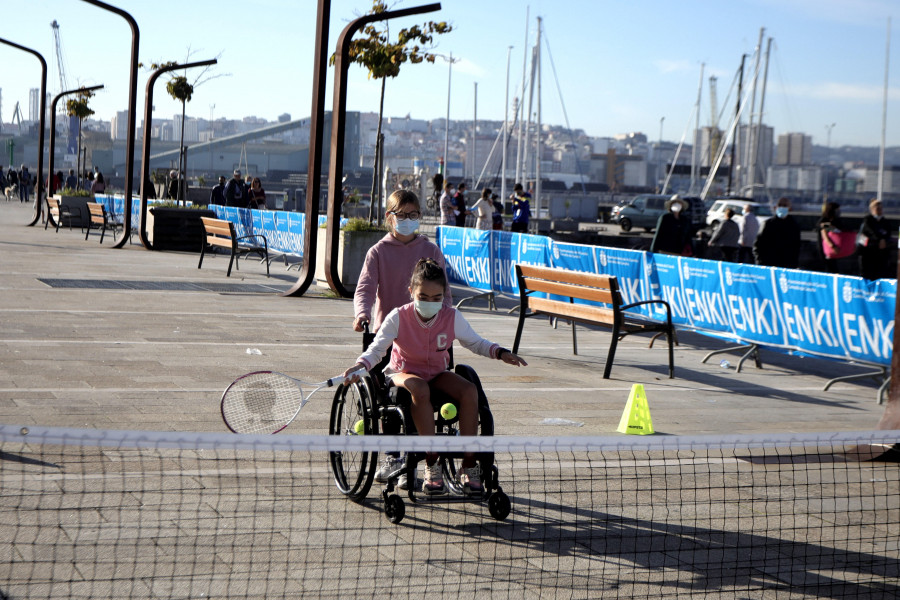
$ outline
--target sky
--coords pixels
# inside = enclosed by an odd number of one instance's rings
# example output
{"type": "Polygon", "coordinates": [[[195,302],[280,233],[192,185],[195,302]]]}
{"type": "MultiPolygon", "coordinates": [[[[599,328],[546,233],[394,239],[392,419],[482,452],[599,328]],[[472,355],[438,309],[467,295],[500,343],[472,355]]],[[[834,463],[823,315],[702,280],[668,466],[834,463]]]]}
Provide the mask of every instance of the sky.
{"type": "MultiPolygon", "coordinates": [[[[439,57],[434,64],[404,65],[398,77],[386,82],[385,117],[444,118],[449,110],[453,120],[504,119],[508,72],[510,119],[514,98],[521,95],[524,61],[536,41],[537,17],[542,17],[541,107],[542,123],[580,128],[593,137],[643,131],[650,139],[678,142],[695,122],[695,108],[703,65],[700,126],[712,123],[709,76],[717,77],[718,112],[733,115],[736,95],[734,84],[743,53],[748,55],[745,82],[751,79],[760,29],[765,27],[763,47],[773,38],[762,118],[776,133],[805,132],[818,144],[878,146],[881,142],[888,20],[900,6],[897,0],[632,0],[443,0],[441,11],[391,21],[392,31],[429,20],[450,22],[454,31],[437,38],[436,53],[454,58],[453,65],[439,57]]],[[[239,119],[252,115],[272,121],[285,112],[296,120],[310,115],[317,4],[316,0],[256,0],[252,3],[229,0],[106,0],[134,17],[140,30],[139,57],[144,64],[220,58],[188,103],[188,117],[239,119]]],[[[40,52],[48,63],[48,91],[54,96],[61,88],[51,21],[57,20],[68,88],[104,84],[90,104],[103,121],[127,108],[131,31],[124,18],[79,0],[33,0],[19,3],[0,20],[0,37],[40,52]]],[[[11,122],[16,101],[27,119],[29,89],[40,87],[40,65],[32,55],[0,43],[0,84],[3,122],[11,122]]],[[[891,28],[886,145],[900,146],[900,19],[894,18],[891,28]]],[[[361,66],[350,65],[347,109],[377,113],[380,85],[361,66]]],[[[333,52],[340,30],[371,7],[371,0],[332,0],[329,45],[333,52]]],[[[166,94],[162,79],[154,92],[155,118],[171,118],[181,107],[166,94]]],[[[147,71],[142,70],[138,83],[138,121],[143,117],[147,71]]],[[[329,69],[327,108],[331,107],[334,69],[329,69]]],[[[428,2],[391,2],[391,8],[407,8],[428,2]]]]}

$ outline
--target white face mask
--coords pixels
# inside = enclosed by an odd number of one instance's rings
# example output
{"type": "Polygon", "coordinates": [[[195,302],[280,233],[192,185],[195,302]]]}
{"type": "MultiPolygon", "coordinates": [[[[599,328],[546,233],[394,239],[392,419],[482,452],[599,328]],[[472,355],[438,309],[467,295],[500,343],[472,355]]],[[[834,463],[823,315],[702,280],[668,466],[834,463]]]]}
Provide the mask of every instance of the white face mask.
{"type": "Polygon", "coordinates": [[[678,214],[682,209],[682,207],[680,203],[676,203],[672,205],[670,209],[672,213],[678,214]]]}
{"type": "Polygon", "coordinates": [[[435,316],[440,311],[443,306],[443,301],[432,302],[415,299],[414,304],[416,311],[425,319],[429,319],[435,316]]]}
{"type": "Polygon", "coordinates": [[[419,225],[419,220],[406,219],[401,221],[396,221],[395,231],[400,235],[406,236],[414,233],[418,229],[419,225]]]}

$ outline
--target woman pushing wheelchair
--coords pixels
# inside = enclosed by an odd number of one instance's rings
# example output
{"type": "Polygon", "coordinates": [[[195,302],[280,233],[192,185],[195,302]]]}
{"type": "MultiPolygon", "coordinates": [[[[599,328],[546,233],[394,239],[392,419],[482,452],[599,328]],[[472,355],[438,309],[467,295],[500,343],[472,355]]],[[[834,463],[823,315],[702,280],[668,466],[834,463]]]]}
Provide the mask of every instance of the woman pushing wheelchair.
{"type": "MultiPolygon", "coordinates": [[[[391,311],[383,321],[372,344],[345,373],[351,383],[359,378],[352,374],[361,369],[372,370],[392,346],[389,365],[384,370],[385,379],[409,392],[412,398],[412,417],[419,435],[435,435],[434,409],[431,403],[431,389],[440,390],[458,403],[460,435],[477,436],[478,420],[478,392],[474,384],[449,370],[449,350],[455,339],[472,352],[484,356],[497,359],[514,366],[526,366],[526,362],[514,353],[479,336],[456,309],[443,303],[447,282],[446,273],[434,259],[426,258],[416,262],[408,288],[413,301],[391,311]]],[[[458,481],[466,494],[482,494],[481,471],[477,466],[474,453],[466,452],[457,475],[458,481]]],[[[422,490],[427,495],[446,494],[438,453],[428,453],[422,490]]]]}

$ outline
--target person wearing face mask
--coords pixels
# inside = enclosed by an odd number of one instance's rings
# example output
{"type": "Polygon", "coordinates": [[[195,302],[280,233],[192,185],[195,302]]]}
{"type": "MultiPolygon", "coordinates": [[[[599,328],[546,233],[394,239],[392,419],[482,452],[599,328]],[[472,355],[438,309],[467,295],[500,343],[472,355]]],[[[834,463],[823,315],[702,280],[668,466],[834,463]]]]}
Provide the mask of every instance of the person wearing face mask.
{"type": "Polygon", "coordinates": [[[691,256],[690,245],[690,234],[691,224],[689,218],[683,213],[687,207],[686,203],[679,195],[674,195],[666,204],[666,212],[661,215],[657,223],[656,230],[649,251],[656,253],[691,256]]]}
{"type": "MultiPolygon", "coordinates": [[[[459,311],[443,302],[447,281],[445,271],[433,258],[418,260],[408,283],[406,303],[388,314],[371,345],[344,374],[354,382],[360,369],[372,370],[390,350],[390,362],[383,373],[395,386],[405,388],[412,397],[412,417],[419,435],[435,435],[434,409],[431,403],[431,390],[439,390],[454,400],[459,409],[459,432],[461,436],[477,436],[478,418],[478,391],[475,385],[449,369],[449,350],[455,340],[474,353],[516,366],[525,366],[526,362],[512,352],[478,335],[459,311]]],[[[466,494],[482,494],[481,472],[473,452],[465,452],[456,475],[458,482],[466,494]]],[[[427,495],[447,494],[438,454],[428,453],[425,460],[426,464],[422,491],[427,495]]]]}
{"type": "Polygon", "coordinates": [[[877,198],[870,201],[869,206],[869,214],[863,219],[857,239],[859,254],[860,275],[867,279],[892,278],[896,276],[895,268],[890,264],[891,250],[891,228],[884,218],[882,202],[877,198]]]}
{"type": "Polygon", "coordinates": [[[760,265],[796,269],[799,265],[799,255],[801,244],[801,234],[800,227],[790,214],[791,206],[790,199],[783,197],[778,200],[775,211],[775,218],[768,219],[763,226],[754,245],[754,252],[756,263],[760,265]]]}
{"type": "MultiPolygon", "coordinates": [[[[385,222],[391,231],[368,250],[354,294],[354,330],[360,332],[364,330],[364,323],[369,322],[370,333],[377,333],[389,312],[410,302],[407,288],[415,265],[421,258],[431,258],[443,269],[444,257],[439,247],[423,235],[417,234],[421,212],[419,199],[413,192],[406,190],[397,190],[388,197],[385,222]]],[[[382,483],[404,468],[405,463],[399,453],[385,453],[375,475],[375,480],[382,483]]],[[[450,287],[446,284],[441,303],[452,308],[452,297],[450,287]]],[[[387,363],[386,359],[372,370],[378,376],[387,363]]],[[[405,490],[406,483],[402,475],[398,485],[405,490]]]]}

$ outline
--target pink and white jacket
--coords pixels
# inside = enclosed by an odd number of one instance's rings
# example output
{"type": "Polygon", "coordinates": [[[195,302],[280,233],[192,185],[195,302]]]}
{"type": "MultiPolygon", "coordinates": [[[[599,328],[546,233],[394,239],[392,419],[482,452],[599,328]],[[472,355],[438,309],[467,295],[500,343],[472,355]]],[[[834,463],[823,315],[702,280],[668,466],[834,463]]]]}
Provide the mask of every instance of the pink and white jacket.
{"type": "MultiPolygon", "coordinates": [[[[368,315],[370,319],[370,331],[377,332],[386,314],[410,301],[409,284],[415,264],[422,258],[433,258],[443,269],[445,266],[444,257],[439,247],[423,235],[419,235],[406,245],[388,233],[368,250],[354,295],[354,316],[368,315]]],[[[452,298],[448,284],[444,294],[444,306],[452,306],[452,298]]]]}
{"type": "Polygon", "coordinates": [[[393,343],[390,362],[384,371],[386,376],[397,373],[413,374],[429,381],[449,368],[449,349],[456,338],[462,346],[479,355],[496,359],[501,346],[483,338],[476,333],[458,310],[452,307],[444,307],[429,322],[423,322],[411,302],[390,312],[383,322],[372,344],[357,360],[369,370],[378,363],[393,343]]]}

